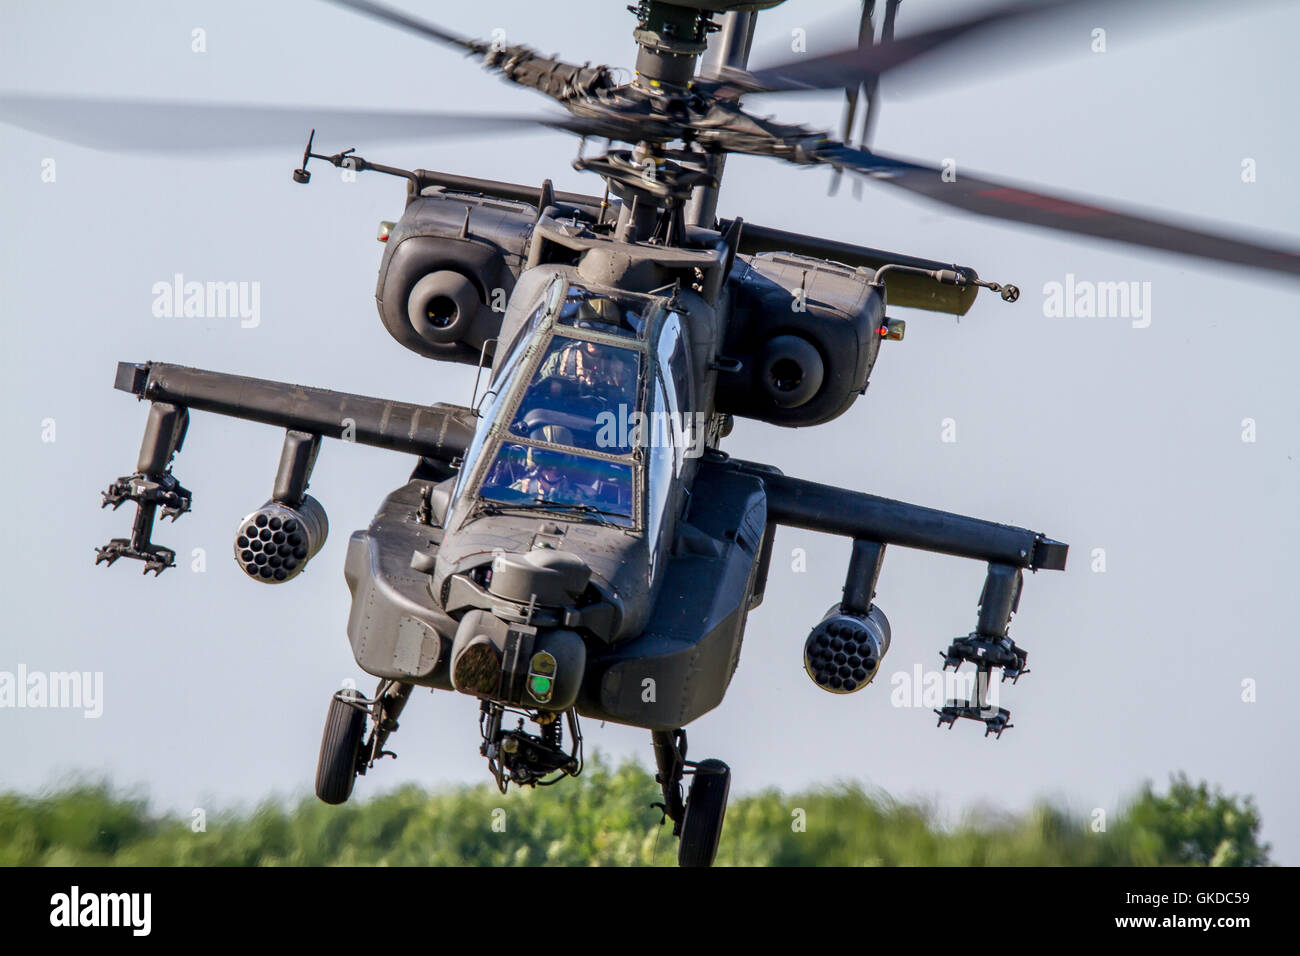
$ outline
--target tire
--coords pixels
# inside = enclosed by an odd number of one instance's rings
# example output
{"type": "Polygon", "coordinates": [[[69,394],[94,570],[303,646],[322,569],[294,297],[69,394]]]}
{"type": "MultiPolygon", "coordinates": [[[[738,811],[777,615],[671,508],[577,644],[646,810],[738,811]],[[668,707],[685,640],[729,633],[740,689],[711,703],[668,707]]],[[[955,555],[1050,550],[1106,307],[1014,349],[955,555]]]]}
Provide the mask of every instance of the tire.
{"type": "Polygon", "coordinates": [[[730,769],[724,762],[714,759],[699,762],[689,789],[680,840],[679,863],[681,867],[711,867],[717,851],[728,799],[730,783],[730,769]]]}
{"type": "MultiPolygon", "coordinates": [[[[357,773],[358,760],[366,721],[366,712],[335,697],[330,700],[318,761],[315,788],[317,797],[327,804],[336,805],[346,802],[351,794],[357,773]]],[[[352,700],[360,700],[361,696],[356,690],[346,689],[338,695],[352,700]]]]}

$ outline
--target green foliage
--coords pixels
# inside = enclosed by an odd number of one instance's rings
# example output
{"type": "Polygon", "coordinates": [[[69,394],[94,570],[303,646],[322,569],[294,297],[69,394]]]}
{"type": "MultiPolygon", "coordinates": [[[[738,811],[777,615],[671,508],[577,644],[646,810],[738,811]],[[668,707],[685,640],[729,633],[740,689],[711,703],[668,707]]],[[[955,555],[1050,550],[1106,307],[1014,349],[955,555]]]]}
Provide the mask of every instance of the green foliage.
{"type": "Polygon", "coordinates": [[[1226,796],[1217,788],[1212,791],[1204,781],[1194,784],[1181,774],[1172,779],[1169,793],[1162,797],[1153,793],[1148,784],[1129,811],[1128,818],[1141,845],[1143,860],[1214,866],[1266,866],[1268,846],[1256,842],[1261,819],[1251,797],[1240,800],[1226,796]]]}
{"type": "MultiPolygon", "coordinates": [[[[513,790],[504,797],[488,784],[429,793],[410,785],[336,808],[307,797],[291,807],[271,800],[251,810],[209,814],[204,832],[193,832],[190,819],[151,813],[143,797],[116,792],[106,784],[77,784],[39,797],[0,794],[0,865],[674,865],[677,844],[650,805],[661,797],[652,776],[632,762],[611,769],[597,757],[578,780],[539,790],[513,790]]],[[[1163,796],[1146,786],[1103,832],[1095,832],[1089,820],[1044,803],[1021,815],[970,812],[957,826],[941,827],[931,809],[844,784],[789,795],[773,790],[731,800],[717,863],[739,865],[1266,865],[1268,847],[1258,843],[1259,817],[1250,797],[1240,800],[1178,776],[1163,796]]]]}

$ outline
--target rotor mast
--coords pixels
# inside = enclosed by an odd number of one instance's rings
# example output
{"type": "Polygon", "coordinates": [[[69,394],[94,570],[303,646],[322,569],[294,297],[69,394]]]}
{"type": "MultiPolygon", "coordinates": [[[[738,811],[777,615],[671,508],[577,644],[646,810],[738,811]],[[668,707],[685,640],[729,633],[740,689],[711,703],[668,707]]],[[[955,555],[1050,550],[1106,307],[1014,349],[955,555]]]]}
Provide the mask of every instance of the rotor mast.
{"type": "MultiPolygon", "coordinates": [[[[653,96],[684,97],[694,77],[698,58],[707,49],[707,34],[717,29],[710,9],[666,0],[642,0],[628,9],[638,18],[633,36],[638,45],[634,85],[653,96]]],[[[659,148],[642,141],[631,155],[632,163],[643,170],[644,182],[629,181],[623,177],[606,177],[615,193],[623,200],[617,231],[620,240],[644,241],[656,231],[658,222],[674,218],[674,204],[680,213],[686,197],[679,188],[677,196],[664,195],[655,186],[664,167],[659,158],[659,148]]],[[[680,215],[678,227],[665,233],[680,232],[680,215]]]]}
{"type": "MultiPolygon", "coordinates": [[[[724,68],[747,69],[757,18],[756,10],[734,10],[724,15],[719,33],[709,46],[701,64],[700,76],[705,77],[717,77],[724,68]]],[[[717,202],[725,161],[725,153],[709,156],[708,163],[714,182],[696,187],[686,208],[686,219],[689,224],[711,228],[715,224],[717,202]]]]}
{"type": "MultiPolygon", "coordinates": [[[[746,68],[753,37],[758,3],[730,0],[641,0],[636,7],[630,7],[639,20],[633,34],[638,45],[635,84],[651,94],[670,96],[688,95],[701,55],[706,56],[699,75],[716,77],[724,67],[746,68]],[[713,16],[722,12],[722,24],[715,23],[713,16]],[[719,37],[709,44],[709,35],[718,32],[719,37]]],[[[698,163],[712,180],[694,186],[681,210],[681,223],[714,226],[718,186],[724,163],[723,155],[704,154],[698,163]]],[[[633,222],[626,206],[619,228],[623,235],[642,239],[649,230],[650,217],[640,208],[642,223],[633,222]]],[[[641,144],[638,150],[652,163],[655,150],[649,144],[641,144]]],[[[646,196],[638,203],[644,208],[646,196]]]]}

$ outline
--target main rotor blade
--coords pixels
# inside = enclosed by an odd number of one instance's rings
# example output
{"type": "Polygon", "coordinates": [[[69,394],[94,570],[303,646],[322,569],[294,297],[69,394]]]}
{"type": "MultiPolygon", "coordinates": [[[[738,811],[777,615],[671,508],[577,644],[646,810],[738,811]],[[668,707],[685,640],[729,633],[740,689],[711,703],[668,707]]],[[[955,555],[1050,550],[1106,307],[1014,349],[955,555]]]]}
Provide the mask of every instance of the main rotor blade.
{"type": "Polygon", "coordinates": [[[150,100],[124,100],[0,93],[0,121],[79,145],[120,152],[165,152],[226,151],[261,147],[302,146],[310,129],[317,129],[317,143],[337,141],[346,147],[360,141],[432,141],[444,136],[571,127],[575,121],[565,116],[472,115],[422,111],[379,111],[150,100]]]}
{"type": "MultiPolygon", "coordinates": [[[[858,140],[858,145],[867,148],[871,145],[878,114],[879,83],[880,79],[878,75],[867,78],[864,84],[866,97],[866,104],[861,133],[858,140]]],[[[885,17],[882,25],[881,44],[890,44],[894,42],[896,21],[900,0],[887,0],[885,17]]]]}
{"type": "MultiPolygon", "coordinates": [[[[870,90],[864,90],[862,83],[851,83],[844,87],[845,105],[840,139],[846,143],[851,143],[858,104],[864,92],[867,96],[867,110],[871,109],[870,90]]],[[[875,0],[862,0],[858,32],[858,48],[870,47],[875,41],[873,18],[875,0]]],[[[828,195],[833,196],[837,193],[842,173],[838,168],[832,172],[828,195]]]]}
{"type": "Polygon", "coordinates": [[[488,44],[465,37],[426,21],[408,15],[398,10],[367,0],[327,0],[327,1],[416,34],[445,44],[457,46],[470,52],[482,52],[488,44]]]}
{"type": "MultiPolygon", "coordinates": [[[[844,88],[910,64],[925,56],[928,69],[941,66],[960,48],[980,53],[977,65],[979,76],[1053,52],[1053,44],[1045,41],[1073,26],[1119,23],[1131,24],[1145,18],[1163,25],[1184,25],[1193,20],[1188,13],[1211,5],[1209,0],[1095,0],[1016,0],[952,23],[867,48],[851,47],[820,56],[806,56],[754,71],[723,70],[715,90],[721,97],[753,93],[789,92],[844,88]]],[[[1086,51],[1090,31],[1069,34],[1086,51]]],[[[1274,0],[1242,0],[1235,9],[1274,0]]]]}
{"type": "Polygon", "coordinates": [[[953,180],[948,182],[938,168],[914,161],[839,145],[822,153],[824,159],[876,180],[974,214],[1046,228],[1296,276],[1300,276],[1300,251],[1271,245],[1269,240],[1233,236],[1151,218],[1139,213],[1110,208],[958,172],[953,180]]]}

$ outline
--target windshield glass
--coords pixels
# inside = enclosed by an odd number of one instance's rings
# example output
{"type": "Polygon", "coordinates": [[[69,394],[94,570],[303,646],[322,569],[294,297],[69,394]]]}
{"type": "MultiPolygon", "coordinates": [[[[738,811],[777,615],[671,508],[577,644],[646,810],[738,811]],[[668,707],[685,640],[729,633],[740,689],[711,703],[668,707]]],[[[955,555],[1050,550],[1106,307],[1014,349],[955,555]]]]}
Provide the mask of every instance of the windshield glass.
{"type": "Polygon", "coordinates": [[[626,424],[636,407],[641,355],[637,350],[557,334],[549,344],[537,367],[537,371],[522,397],[509,425],[511,434],[535,440],[613,454],[626,454],[632,451],[630,429],[626,424]]]}
{"type": "Polygon", "coordinates": [[[634,525],[633,470],[631,465],[552,449],[508,442],[502,444],[479,489],[479,497],[484,500],[519,506],[544,508],[550,505],[588,511],[614,524],[629,526],[634,525]]]}
{"type": "Polygon", "coordinates": [[[474,438],[466,453],[454,491],[456,498],[460,495],[467,477],[472,471],[490,431],[490,424],[496,416],[504,385],[513,374],[526,350],[526,346],[541,320],[558,295],[558,287],[553,283],[544,293],[529,317],[522,323],[511,344],[509,353],[498,366],[492,377],[492,383],[479,401],[478,413],[479,417],[474,438]]]}
{"type": "Polygon", "coordinates": [[[492,383],[493,394],[482,404],[478,432],[461,471],[472,499],[485,508],[534,508],[627,528],[638,528],[642,525],[644,466],[640,441],[644,384],[650,365],[646,343],[636,335],[645,324],[626,302],[568,285],[558,278],[538,298],[529,297],[528,315],[492,383]]]}
{"type": "Polygon", "coordinates": [[[593,330],[631,338],[637,337],[644,330],[644,320],[639,307],[632,307],[634,303],[621,303],[606,295],[591,292],[576,286],[570,286],[557,318],[559,324],[576,328],[593,330]]]}

